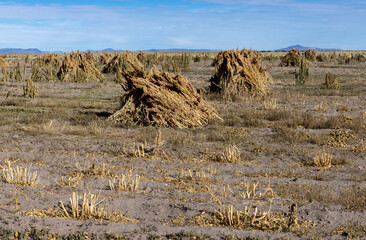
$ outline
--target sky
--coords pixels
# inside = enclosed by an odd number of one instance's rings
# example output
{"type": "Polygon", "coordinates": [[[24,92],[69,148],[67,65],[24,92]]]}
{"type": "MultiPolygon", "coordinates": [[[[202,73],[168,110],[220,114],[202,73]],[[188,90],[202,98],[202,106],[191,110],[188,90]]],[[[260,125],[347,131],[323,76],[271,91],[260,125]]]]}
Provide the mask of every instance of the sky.
{"type": "Polygon", "coordinates": [[[14,1],[0,0],[0,48],[37,48],[45,51],[98,50],[109,48],[124,50],[140,50],[178,48],[203,49],[218,49],[249,48],[257,50],[272,50],[298,44],[309,47],[335,48],[347,50],[366,50],[366,0],[216,0],[164,0],[160,1],[150,0],[111,0],[99,1],[93,0],[37,1],[33,0],[25,1],[14,1]]]}

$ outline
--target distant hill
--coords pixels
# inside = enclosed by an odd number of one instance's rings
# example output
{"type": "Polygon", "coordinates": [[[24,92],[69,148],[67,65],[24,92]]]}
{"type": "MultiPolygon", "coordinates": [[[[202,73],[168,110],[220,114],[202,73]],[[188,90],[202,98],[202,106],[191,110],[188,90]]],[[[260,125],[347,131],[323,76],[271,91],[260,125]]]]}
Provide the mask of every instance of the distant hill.
{"type": "MultiPolygon", "coordinates": [[[[170,49],[157,49],[141,50],[137,50],[133,52],[140,52],[138,51],[147,52],[179,52],[183,51],[188,52],[205,52],[218,51],[220,50],[212,49],[185,49],[174,48],[170,49]]],[[[91,52],[122,52],[126,50],[117,50],[110,48],[106,48],[108,49],[98,50],[91,50],[89,49],[84,51],[86,52],[90,51],[91,52]]]]}
{"type": "Polygon", "coordinates": [[[299,50],[300,51],[305,51],[309,49],[313,49],[317,51],[341,51],[341,49],[332,49],[324,48],[310,47],[306,47],[299,45],[293,45],[295,46],[290,46],[285,48],[273,50],[276,51],[289,51],[294,48],[299,50]]]}
{"type": "Polygon", "coordinates": [[[156,49],[142,50],[140,51],[147,52],[179,52],[183,51],[188,52],[208,52],[219,51],[221,50],[213,49],[185,49],[173,48],[171,49],[156,49]]]}
{"type": "Polygon", "coordinates": [[[36,48],[23,49],[21,48],[3,48],[1,49],[0,50],[0,54],[28,54],[43,53],[42,51],[36,48]]]}

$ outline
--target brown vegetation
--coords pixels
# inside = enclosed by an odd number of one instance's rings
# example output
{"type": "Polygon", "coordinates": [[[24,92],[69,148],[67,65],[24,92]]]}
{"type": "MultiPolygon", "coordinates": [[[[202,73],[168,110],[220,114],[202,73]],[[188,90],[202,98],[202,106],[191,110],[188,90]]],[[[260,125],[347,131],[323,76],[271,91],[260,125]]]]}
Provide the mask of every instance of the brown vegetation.
{"type": "Polygon", "coordinates": [[[0,66],[9,66],[9,64],[4,58],[0,57],[0,66]]]}
{"type": "Polygon", "coordinates": [[[142,125],[148,125],[185,128],[205,125],[211,119],[217,117],[215,109],[211,106],[199,95],[194,87],[183,76],[179,75],[172,77],[169,73],[161,72],[154,66],[147,75],[137,58],[129,53],[124,53],[119,59],[119,63],[125,63],[117,66],[123,67],[122,72],[123,80],[121,78],[122,86],[126,92],[121,101],[122,108],[110,117],[116,123],[123,123],[130,122],[142,125]]]}
{"type": "Polygon", "coordinates": [[[290,67],[299,66],[300,62],[301,52],[297,49],[293,48],[295,49],[290,50],[282,59],[279,65],[281,67],[290,67]]]}
{"type": "Polygon", "coordinates": [[[304,52],[304,53],[306,60],[310,61],[311,62],[315,62],[317,59],[317,54],[315,50],[313,49],[309,49],[304,52]]]}
{"type": "Polygon", "coordinates": [[[255,51],[244,49],[242,51],[236,50],[221,51],[214,60],[212,64],[215,68],[215,74],[211,79],[210,91],[213,93],[218,93],[225,99],[231,99],[238,96],[244,96],[248,94],[252,95],[259,94],[267,94],[269,91],[269,85],[272,81],[272,79],[265,68],[262,67],[260,54],[255,51]]]}
{"type": "Polygon", "coordinates": [[[103,81],[104,79],[101,73],[95,66],[92,62],[94,58],[91,53],[82,53],[78,51],[75,53],[73,52],[65,57],[62,63],[61,67],[57,75],[60,81],[67,82],[76,82],[97,81],[103,81]]]}

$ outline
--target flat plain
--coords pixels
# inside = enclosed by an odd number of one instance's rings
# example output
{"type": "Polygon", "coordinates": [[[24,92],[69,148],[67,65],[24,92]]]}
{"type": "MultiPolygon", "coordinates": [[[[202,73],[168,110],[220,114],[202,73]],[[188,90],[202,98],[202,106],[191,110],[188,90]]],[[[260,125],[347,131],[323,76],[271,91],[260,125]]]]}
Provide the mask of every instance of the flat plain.
{"type": "MultiPolygon", "coordinates": [[[[263,66],[272,66],[268,72],[274,79],[267,96],[249,96],[233,101],[225,101],[205,91],[214,72],[211,62],[216,53],[189,53],[189,68],[182,73],[217,110],[220,118],[210,121],[207,126],[186,129],[114,124],[107,118],[119,108],[123,91],[120,85],[114,82],[114,74],[104,74],[105,81],[80,82],[38,81],[38,97],[31,98],[23,97],[24,75],[21,81],[9,80],[0,85],[0,164],[2,168],[0,186],[0,237],[7,239],[243,239],[341,239],[366,237],[366,61],[342,61],[342,57],[356,53],[350,52],[336,52],[333,59],[312,63],[309,69],[310,79],[306,86],[295,85],[295,72],[299,67],[279,67],[280,59],[285,53],[263,52],[263,66]],[[20,171],[34,173],[20,184],[8,184],[7,174],[15,173],[20,171]],[[323,84],[328,71],[337,76],[341,89],[326,89],[323,84]],[[82,208],[83,198],[95,203],[95,209],[86,209],[87,213],[73,215],[75,206],[82,208]]],[[[38,55],[5,55],[10,64],[6,69],[9,73],[19,63],[26,76],[31,76],[31,63],[38,55]]]]}

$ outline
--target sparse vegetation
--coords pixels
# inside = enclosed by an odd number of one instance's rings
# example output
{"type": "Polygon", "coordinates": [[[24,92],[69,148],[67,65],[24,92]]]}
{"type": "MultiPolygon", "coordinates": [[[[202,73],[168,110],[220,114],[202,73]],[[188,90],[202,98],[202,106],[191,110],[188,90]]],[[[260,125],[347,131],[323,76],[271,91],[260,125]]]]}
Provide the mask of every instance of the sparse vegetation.
{"type": "Polygon", "coordinates": [[[226,101],[220,95],[209,93],[210,79],[216,70],[210,64],[218,52],[172,52],[144,53],[145,63],[140,63],[135,52],[115,53],[83,53],[83,57],[99,69],[110,66],[112,73],[101,73],[103,80],[61,82],[57,77],[62,61],[68,54],[56,54],[2,55],[10,65],[0,68],[0,80],[6,70],[8,81],[0,86],[0,226],[0,239],[90,239],[181,238],[200,239],[221,238],[225,239],[268,238],[304,239],[315,237],[331,238],[364,237],[364,212],[366,208],[365,171],[366,137],[365,64],[357,54],[365,55],[364,51],[317,52],[324,62],[313,62],[310,68],[312,80],[303,86],[295,86],[293,76],[297,67],[277,67],[286,52],[261,52],[261,66],[274,65],[268,71],[274,80],[265,95],[250,92],[226,101]],[[40,89],[39,97],[33,99],[23,97],[24,80],[30,78],[40,89]],[[343,85],[339,90],[328,90],[325,86],[324,76],[329,72],[343,85]],[[136,120],[110,121],[121,106],[136,120]],[[216,116],[210,119],[201,111],[206,103],[216,116]],[[136,99],[132,105],[121,105],[120,95],[128,96],[131,101],[136,99]],[[183,58],[189,59],[189,69],[184,70],[181,65],[183,58]],[[18,68],[22,79],[18,83],[14,76],[18,68]],[[183,71],[184,79],[175,76],[174,72],[183,71]],[[176,123],[175,115],[181,116],[184,121],[176,123]],[[194,107],[190,113],[182,102],[194,107]],[[175,102],[171,93],[184,100],[175,102]],[[177,125],[164,125],[169,119],[177,125]],[[116,57],[114,67],[108,64],[116,57]],[[181,125],[195,121],[196,125],[181,125]],[[133,87],[120,89],[129,84],[133,87]],[[186,94],[186,87],[192,92],[186,94]],[[202,118],[195,118],[197,112],[202,118]]]}

